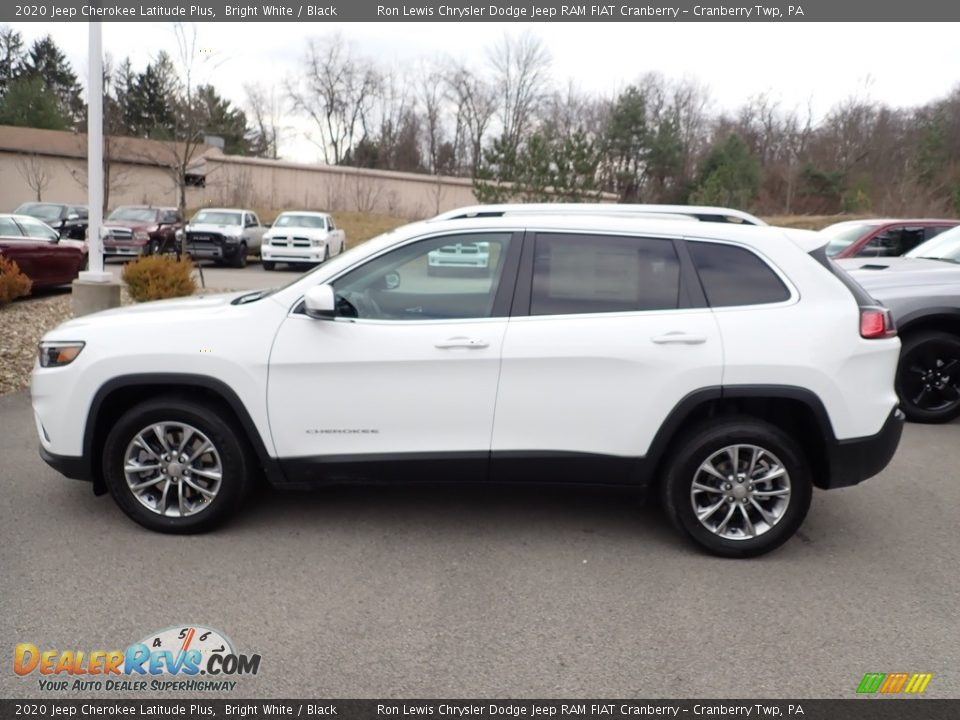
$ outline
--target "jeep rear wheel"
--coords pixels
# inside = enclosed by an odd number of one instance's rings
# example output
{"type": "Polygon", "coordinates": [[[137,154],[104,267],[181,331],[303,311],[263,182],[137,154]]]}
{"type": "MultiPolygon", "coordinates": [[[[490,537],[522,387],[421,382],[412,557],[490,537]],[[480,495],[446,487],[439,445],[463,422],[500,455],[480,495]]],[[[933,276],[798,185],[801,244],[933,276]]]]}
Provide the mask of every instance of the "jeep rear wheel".
{"type": "Polygon", "coordinates": [[[109,433],[103,451],[104,482],[120,508],[135,521],[150,529],[168,533],[190,533],[208,531],[237,511],[249,484],[249,461],[237,439],[238,432],[208,407],[180,397],[167,397],[148,401],[136,406],[124,414],[109,433]]]}
{"type": "Polygon", "coordinates": [[[735,417],[699,426],[682,440],[669,460],[661,491],[664,507],[672,522],[702,547],[712,553],[728,557],[747,557],[759,555],[777,548],[793,535],[805,518],[812,497],[812,482],[809,467],[798,445],[779,428],[762,421],[746,417],[735,417]]]}
{"type": "Polygon", "coordinates": [[[960,415],[960,337],[944,332],[924,332],[904,338],[896,378],[896,390],[906,417],[910,421],[928,423],[941,423],[950,421],[960,415]]]}

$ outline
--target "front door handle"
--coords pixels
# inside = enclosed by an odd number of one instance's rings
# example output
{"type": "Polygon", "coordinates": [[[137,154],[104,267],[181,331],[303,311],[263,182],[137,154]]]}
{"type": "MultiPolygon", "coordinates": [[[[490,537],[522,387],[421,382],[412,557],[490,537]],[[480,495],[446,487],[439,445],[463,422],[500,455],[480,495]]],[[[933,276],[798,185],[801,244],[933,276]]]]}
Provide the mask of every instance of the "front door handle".
{"type": "Polygon", "coordinates": [[[462,348],[469,348],[474,349],[485,348],[489,346],[489,342],[478,338],[456,337],[452,337],[435,343],[435,347],[439,349],[462,348]]]}
{"type": "Polygon", "coordinates": [[[658,344],[680,344],[693,345],[705,343],[707,338],[702,335],[690,334],[676,331],[652,337],[651,342],[658,344]]]}

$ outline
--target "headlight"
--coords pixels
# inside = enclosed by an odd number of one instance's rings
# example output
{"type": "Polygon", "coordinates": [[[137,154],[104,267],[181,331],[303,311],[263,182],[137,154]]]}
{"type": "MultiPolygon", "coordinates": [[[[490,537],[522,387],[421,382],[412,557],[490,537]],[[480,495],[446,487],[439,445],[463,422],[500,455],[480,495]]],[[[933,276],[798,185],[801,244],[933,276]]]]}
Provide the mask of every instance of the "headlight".
{"type": "Polygon", "coordinates": [[[67,341],[63,342],[41,342],[38,349],[39,355],[39,362],[42,367],[60,367],[70,364],[81,352],[85,344],[84,342],[76,341],[67,341]]]}
{"type": "Polygon", "coordinates": [[[133,233],[133,239],[139,241],[145,241],[149,240],[149,233],[143,230],[138,230],[133,233]]]}
{"type": "Polygon", "coordinates": [[[225,241],[230,244],[235,244],[239,242],[240,238],[240,237],[235,235],[225,236],[225,241]]]}
{"type": "Polygon", "coordinates": [[[314,247],[319,247],[323,245],[324,241],[320,239],[314,237],[311,241],[311,245],[314,247]]]}

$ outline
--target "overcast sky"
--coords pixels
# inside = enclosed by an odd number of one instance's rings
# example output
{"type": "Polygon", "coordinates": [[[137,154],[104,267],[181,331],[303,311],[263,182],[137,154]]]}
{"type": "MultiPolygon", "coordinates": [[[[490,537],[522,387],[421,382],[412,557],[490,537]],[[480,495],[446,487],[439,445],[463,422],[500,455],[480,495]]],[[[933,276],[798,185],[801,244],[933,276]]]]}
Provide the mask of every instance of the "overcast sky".
{"type": "MultiPolygon", "coordinates": [[[[581,90],[611,95],[648,71],[657,71],[674,78],[695,77],[708,87],[715,111],[734,108],[754,95],[767,91],[788,107],[805,107],[810,100],[817,115],[851,95],[865,96],[896,106],[916,105],[945,94],[960,81],[960,53],[955,24],[845,23],[722,23],[303,23],[196,23],[198,47],[216,59],[205,70],[220,92],[242,107],[245,102],[244,83],[253,81],[280,86],[284,78],[297,72],[307,37],[339,32],[362,54],[385,65],[401,67],[419,58],[452,57],[484,67],[487,49],[506,33],[519,34],[526,30],[541,38],[552,56],[552,74],[559,87],[570,81],[581,90]]],[[[104,23],[104,49],[117,61],[128,55],[139,70],[162,48],[175,55],[177,46],[172,24],[104,23]]],[[[48,32],[66,53],[85,83],[87,42],[86,23],[14,23],[28,42],[48,32]]],[[[283,154],[306,163],[317,160],[318,151],[295,130],[283,145],[283,154]]]]}

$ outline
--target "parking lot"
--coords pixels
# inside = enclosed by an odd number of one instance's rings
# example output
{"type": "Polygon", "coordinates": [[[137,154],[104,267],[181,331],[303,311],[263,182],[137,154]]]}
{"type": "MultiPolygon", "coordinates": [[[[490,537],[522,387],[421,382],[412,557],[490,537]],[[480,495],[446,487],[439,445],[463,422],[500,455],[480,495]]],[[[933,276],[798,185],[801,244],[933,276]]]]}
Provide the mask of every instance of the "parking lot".
{"type": "MultiPolygon", "coordinates": [[[[238,269],[212,266],[212,263],[202,263],[203,276],[206,287],[233,290],[251,290],[284,285],[292,281],[304,271],[288,265],[278,265],[276,270],[270,271],[265,271],[258,261],[251,261],[245,269],[238,269]]],[[[120,260],[110,259],[105,263],[105,269],[113,274],[115,279],[119,282],[125,262],[120,260]]],[[[197,282],[199,287],[201,281],[197,275],[197,282]]]]}
{"type": "MultiPolygon", "coordinates": [[[[625,492],[565,488],[419,487],[333,488],[309,494],[262,491],[236,521],[212,535],[187,537],[161,536],[134,526],[107,497],[95,498],[88,485],[60,477],[39,460],[27,392],[0,397],[0,454],[3,458],[4,502],[0,503],[0,631],[9,652],[20,641],[56,649],[119,649],[160,628],[188,623],[204,624],[226,632],[240,652],[262,655],[260,675],[244,678],[232,696],[402,697],[627,697],[851,697],[864,672],[933,672],[927,697],[960,695],[960,588],[956,514],[960,501],[958,424],[907,427],[900,450],[887,471],[859,487],[816,494],[806,525],[779,552],[751,561],[726,561],[703,555],[673,532],[655,507],[641,507],[625,492]]],[[[36,674],[26,679],[0,672],[0,696],[38,696],[36,674]]]]}

